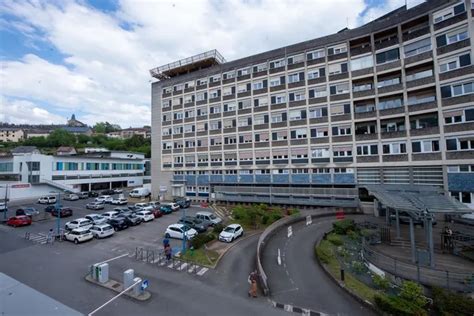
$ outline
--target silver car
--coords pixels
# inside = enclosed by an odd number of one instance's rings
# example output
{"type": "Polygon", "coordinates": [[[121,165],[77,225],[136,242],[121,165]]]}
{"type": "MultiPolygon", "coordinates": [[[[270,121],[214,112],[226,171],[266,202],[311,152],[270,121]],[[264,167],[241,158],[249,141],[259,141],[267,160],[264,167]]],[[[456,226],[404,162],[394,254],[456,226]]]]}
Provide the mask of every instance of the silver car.
{"type": "Polygon", "coordinates": [[[85,216],[85,218],[91,221],[94,225],[99,225],[108,223],[107,222],[107,218],[104,217],[98,214],[89,214],[85,216]]]}
{"type": "Polygon", "coordinates": [[[105,207],[104,203],[100,202],[93,202],[86,204],[86,208],[89,209],[99,210],[100,209],[104,209],[105,207]]]}

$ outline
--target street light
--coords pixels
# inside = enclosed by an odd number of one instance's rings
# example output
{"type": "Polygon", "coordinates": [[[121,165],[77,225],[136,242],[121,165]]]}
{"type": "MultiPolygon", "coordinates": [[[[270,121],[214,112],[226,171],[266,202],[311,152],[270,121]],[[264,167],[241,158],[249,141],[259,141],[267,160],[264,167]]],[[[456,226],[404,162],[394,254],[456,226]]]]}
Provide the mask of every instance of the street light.
{"type": "MultiPolygon", "coordinates": [[[[183,228],[184,232],[183,231],[182,247],[182,254],[184,255],[186,252],[186,241],[187,239],[186,232],[183,228]]],[[[185,218],[186,212],[185,207],[182,208],[183,212],[183,221],[185,218]]]]}
{"type": "Polygon", "coordinates": [[[5,221],[7,219],[8,205],[7,200],[8,202],[8,197],[7,193],[8,191],[8,184],[5,184],[4,189],[5,187],[5,195],[4,204],[5,202],[4,208],[4,212],[3,210],[4,216],[3,215],[5,221]]]}
{"type": "Polygon", "coordinates": [[[57,226],[57,238],[59,238],[60,234],[60,198],[61,192],[59,191],[60,192],[51,191],[50,193],[58,194],[57,195],[57,197],[55,205],[55,210],[57,213],[57,218],[56,222],[57,226]]]}

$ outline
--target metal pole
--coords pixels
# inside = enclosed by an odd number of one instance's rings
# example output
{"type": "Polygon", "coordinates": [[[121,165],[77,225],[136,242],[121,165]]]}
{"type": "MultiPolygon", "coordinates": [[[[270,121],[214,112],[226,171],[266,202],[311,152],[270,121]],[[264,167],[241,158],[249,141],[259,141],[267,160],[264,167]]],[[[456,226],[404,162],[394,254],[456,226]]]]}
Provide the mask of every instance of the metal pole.
{"type": "Polygon", "coordinates": [[[56,202],[56,207],[55,207],[57,214],[57,236],[58,239],[60,235],[60,216],[61,218],[59,207],[60,209],[60,192],[57,192],[58,198],[56,202]]]}
{"type": "MultiPolygon", "coordinates": [[[[182,248],[182,254],[184,255],[186,252],[186,231],[183,231],[182,248]]],[[[184,206],[183,209],[183,221],[185,217],[186,216],[186,212],[184,206]]]]}
{"type": "Polygon", "coordinates": [[[434,257],[434,248],[432,232],[432,219],[428,217],[427,221],[428,237],[428,241],[430,257],[430,266],[433,268],[435,266],[434,257]]]}
{"type": "Polygon", "coordinates": [[[410,222],[410,239],[412,255],[412,262],[415,263],[416,261],[416,252],[415,243],[414,226],[413,220],[410,216],[409,224],[410,222]]]}
{"type": "Polygon", "coordinates": [[[7,218],[8,206],[8,201],[7,203],[8,197],[7,192],[8,188],[8,184],[6,184],[5,187],[5,205],[4,216],[4,220],[8,219],[7,218]]]}
{"type": "Polygon", "coordinates": [[[93,311],[88,314],[88,316],[90,316],[94,314],[101,309],[119,297],[137,285],[141,282],[142,282],[141,278],[140,280],[136,282],[126,289],[121,292],[105,303],[93,311]]]}
{"type": "Polygon", "coordinates": [[[396,229],[397,239],[400,239],[401,235],[400,237],[400,224],[399,215],[399,211],[398,209],[394,210],[396,211],[396,229]]]}

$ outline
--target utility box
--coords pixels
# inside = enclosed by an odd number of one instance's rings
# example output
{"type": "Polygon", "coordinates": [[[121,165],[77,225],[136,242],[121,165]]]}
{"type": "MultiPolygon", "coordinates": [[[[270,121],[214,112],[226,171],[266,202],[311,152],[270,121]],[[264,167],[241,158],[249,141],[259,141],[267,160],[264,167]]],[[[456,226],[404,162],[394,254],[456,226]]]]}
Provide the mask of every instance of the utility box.
{"type": "Polygon", "coordinates": [[[100,264],[96,263],[91,266],[91,272],[90,270],[91,277],[94,279],[92,280],[98,281],[99,268],[98,268],[100,264]]]}
{"type": "Polygon", "coordinates": [[[140,282],[140,283],[136,284],[133,288],[133,293],[135,296],[139,296],[142,293],[141,284],[141,278],[138,277],[133,279],[133,283],[131,284],[138,282],[140,282]]]}
{"type": "Polygon", "coordinates": [[[98,280],[100,283],[104,283],[108,282],[109,278],[109,267],[108,263],[104,263],[102,264],[101,264],[97,267],[98,271],[98,280]]]}
{"type": "Polygon", "coordinates": [[[123,275],[123,279],[124,289],[128,288],[129,287],[133,284],[134,280],[134,271],[133,269],[129,269],[125,271],[124,271],[123,275]]]}

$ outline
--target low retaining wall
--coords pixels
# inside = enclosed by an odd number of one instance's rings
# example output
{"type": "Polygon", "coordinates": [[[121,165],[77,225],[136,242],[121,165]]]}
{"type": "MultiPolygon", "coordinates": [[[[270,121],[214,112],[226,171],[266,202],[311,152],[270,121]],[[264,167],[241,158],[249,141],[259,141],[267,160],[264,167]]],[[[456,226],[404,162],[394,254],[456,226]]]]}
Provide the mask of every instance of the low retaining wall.
{"type": "MultiPolygon", "coordinates": [[[[312,219],[320,218],[325,217],[335,216],[337,210],[340,210],[340,208],[324,208],[322,209],[318,209],[313,212],[308,212],[304,214],[293,215],[285,217],[273,223],[265,229],[265,230],[261,235],[258,241],[257,248],[257,268],[260,278],[260,284],[264,294],[266,296],[270,295],[270,290],[268,286],[268,279],[262,265],[261,260],[261,254],[263,251],[265,246],[265,242],[278,230],[291,224],[302,221],[306,220],[306,215],[311,215],[312,219]]],[[[345,214],[362,214],[361,212],[353,209],[348,210],[344,210],[345,214]]]]}

